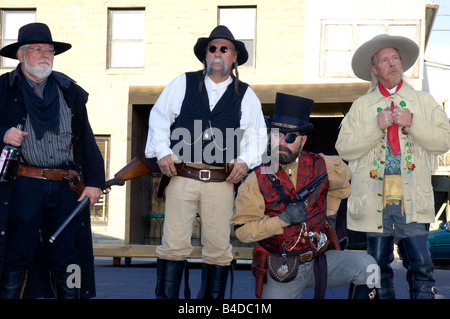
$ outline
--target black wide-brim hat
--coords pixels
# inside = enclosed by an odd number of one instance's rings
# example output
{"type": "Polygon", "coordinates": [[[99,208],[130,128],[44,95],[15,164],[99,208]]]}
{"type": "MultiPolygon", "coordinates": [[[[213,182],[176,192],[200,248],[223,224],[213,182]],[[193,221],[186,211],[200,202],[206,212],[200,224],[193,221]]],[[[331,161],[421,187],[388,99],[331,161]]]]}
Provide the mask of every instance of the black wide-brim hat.
{"type": "Polygon", "coordinates": [[[267,127],[271,129],[276,128],[282,133],[297,132],[303,135],[312,131],[314,127],[313,123],[309,123],[309,118],[314,102],[313,100],[306,98],[277,92],[276,97],[273,119],[269,117],[265,117],[267,127]]]}
{"type": "Polygon", "coordinates": [[[237,60],[238,65],[244,64],[248,59],[248,53],[244,43],[238,40],[236,40],[230,30],[226,26],[220,25],[214,28],[209,37],[202,37],[198,39],[194,47],[194,52],[197,58],[203,63],[205,60],[206,52],[209,42],[215,39],[225,39],[231,41],[234,45],[236,50],[238,51],[237,60]]]}
{"type": "Polygon", "coordinates": [[[55,55],[60,54],[70,49],[72,45],[68,43],[53,41],[51,33],[49,28],[46,24],[40,23],[31,23],[20,27],[18,34],[18,41],[4,47],[0,51],[0,55],[9,58],[13,59],[17,59],[17,50],[23,45],[37,43],[42,43],[54,45],[55,55]]]}

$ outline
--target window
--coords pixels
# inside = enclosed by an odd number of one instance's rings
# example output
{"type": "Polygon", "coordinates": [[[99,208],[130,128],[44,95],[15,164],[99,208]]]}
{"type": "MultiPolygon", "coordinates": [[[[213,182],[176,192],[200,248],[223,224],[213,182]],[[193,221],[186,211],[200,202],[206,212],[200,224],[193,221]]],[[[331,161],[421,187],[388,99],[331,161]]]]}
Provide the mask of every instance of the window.
{"type": "MultiPolygon", "coordinates": [[[[108,221],[108,194],[103,194],[100,199],[99,202],[92,206],[90,208],[91,221],[97,225],[106,225],[108,221]]],[[[96,135],[95,138],[98,146],[101,152],[105,165],[105,175],[109,177],[110,153],[110,136],[96,135]]]]}
{"type": "Polygon", "coordinates": [[[256,7],[218,7],[218,24],[227,26],[229,28],[236,40],[240,40],[244,43],[249,54],[248,61],[241,66],[250,67],[255,67],[256,31],[256,7]]]}
{"type": "MultiPolygon", "coordinates": [[[[379,34],[385,33],[392,35],[398,35],[407,37],[418,43],[420,38],[420,21],[410,21],[378,20],[374,21],[366,20],[362,21],[322,20],[321,48],[320,69],[320,77],[337,77],[344,78],[355,77],[351,67],[351,61],[354,53],[359,46],[379,34]]],[[[418,62],[408,71],[405,74],[412,78],[418,78],[419,70],[418,62]]]]}
{"type": "MultiPolygon", "coordinates": [[[[1,10],[1,18],[0,16],[1,24],[1,47],[8,45],[17,41],[18,31],[23,25],[30,23],[35,22],[35,10],[1,10]]],[[[0,68],[15,68],[18,63],[17,60],[1,57],[0,64],[0,68]]]]}
{"type": "Polygon", "coordinates": [[[145,32],[145,9],[109,9],[108,36],[108,68],[144,68],[144,54],[145,32]]]}

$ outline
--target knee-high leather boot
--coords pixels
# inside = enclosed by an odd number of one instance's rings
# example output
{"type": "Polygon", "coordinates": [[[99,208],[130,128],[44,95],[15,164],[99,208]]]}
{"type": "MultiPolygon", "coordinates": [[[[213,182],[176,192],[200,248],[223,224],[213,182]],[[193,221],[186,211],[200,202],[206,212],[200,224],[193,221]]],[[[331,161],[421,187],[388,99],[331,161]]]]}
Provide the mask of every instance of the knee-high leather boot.
{"type": "Polygon", "coordinates": [[[373,236],[367,237],[368,247],[368,253],[373,256],[380,268],[380,288],[377,289],[377,299],[395,299],[395,292],[393,278],[393,271],[390,265],[394,261],[393,247],[393,243],[394,237],[373,236]]]}
{"type": "Polygon", "coordinates": [[[407,278],[410,289],[410,299],[435,299],[435,290],[434,286],[435,282],[434,275],[434,269],[431,257],[428,249],[427,236],[414,236],[401,239],[398,244],[399,249],[403,259],[403,264],[407,271],[407,278]]]}
{"type": "Polygon", "coordinates": [[[1,273],[0,288],[0,299],[20,299],[22,294],[25,282],[26,275],[26,271],[25,270],[21,271],[4,271],[1,273]]]}
{"type": "Polygon", "coordinates": [[[80,299],[80,289],[75,287],[69,287],[68,279],[71,274],[67,272],[61,271],[51,271],[50,275],[51,285],[55,298],[60,299],[80,299]]]}
{"type": "Polygon", "coordinates": [[[202,263],[202,278],[201,287],[196,299],[224,299],[225,292],[227,281],[228,276],[228,272],[232,271],[231,265],[226,266],[222,266],[210,264],[202,263]]]}
{"type": "Polygon", "coordinates": [[[179,293],[183,272],[185,268],[185,298],[190,300],[190,292],[188,284],[188,272],[187,261],[179,261],[157,258],[157,283],[155,291],[156,297],[160,299],[179,299],[179,293]]]}

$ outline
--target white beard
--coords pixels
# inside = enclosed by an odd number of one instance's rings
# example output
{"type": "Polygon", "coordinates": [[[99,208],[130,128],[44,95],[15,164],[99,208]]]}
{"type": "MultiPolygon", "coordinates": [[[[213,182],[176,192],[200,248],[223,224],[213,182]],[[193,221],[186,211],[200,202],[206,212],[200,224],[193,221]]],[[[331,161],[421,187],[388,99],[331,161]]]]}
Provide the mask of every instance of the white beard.
{"type": "Polygon", "coordinates": [[[31,75],[36,78],[40,80],[42,80],[46,78],[51,74],[52,70],[52,65],[51,61],[47,59],[43,59],[39,60],[37,65],[34,67],[30,67],[25,58],[24,59],[24,66],[26,71],[31,75]],[[38,63],[43,63],[41,62],[47,63],[48,67],[42,66],[38,63]]]}

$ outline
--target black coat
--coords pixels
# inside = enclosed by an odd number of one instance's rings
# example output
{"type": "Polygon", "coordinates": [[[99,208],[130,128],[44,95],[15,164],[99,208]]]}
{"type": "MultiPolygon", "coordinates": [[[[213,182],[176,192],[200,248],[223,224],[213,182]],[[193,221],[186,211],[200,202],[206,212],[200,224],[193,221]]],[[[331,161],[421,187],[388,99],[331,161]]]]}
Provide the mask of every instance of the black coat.
{"type": "MultiPolygon", "coordinates": [[[[67,76],[54,70],[52,74],[62,92],[65,100],[72,112],[72,128],[74,151],[74,160],[77,171],[84,176],[85,185],[105,189],[105,175],[104,162],[88,120],[86,105],[88,98],[88,93],[67,76]]],[[[3,137],[8,129],[16,126],[27,114],[19,83],[17,69],[9,73],[3,74],[0,78],[0,145],[3,150],[3,137]]],[[[81,298],[89,298],[95,296],[95,287],[92,240],[89,209],[85,209],[78,217],[79,229],[76,245],[80,252],[80,260],[82,273],[81,280],[81,298]]],[[[25,298],[47,297],[51,296],[49,284],[50,280],[47,280],[48,272],[43,264],[39,246],[36,255],[36,262],[28,273],[27,284],[24,294],[25,298]]],[[[8,205],[11,192],[11,185],[14,181],[9,184],[0,184],[0,272],[3,266],[8,215],[11,211],[8,205]]]]}

